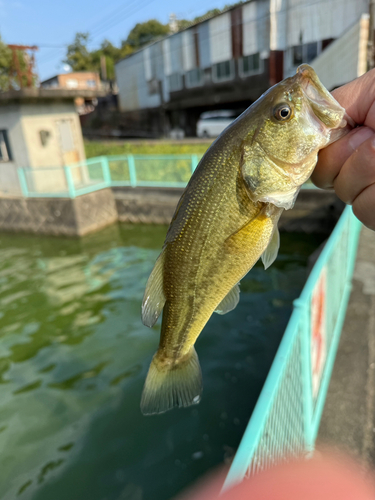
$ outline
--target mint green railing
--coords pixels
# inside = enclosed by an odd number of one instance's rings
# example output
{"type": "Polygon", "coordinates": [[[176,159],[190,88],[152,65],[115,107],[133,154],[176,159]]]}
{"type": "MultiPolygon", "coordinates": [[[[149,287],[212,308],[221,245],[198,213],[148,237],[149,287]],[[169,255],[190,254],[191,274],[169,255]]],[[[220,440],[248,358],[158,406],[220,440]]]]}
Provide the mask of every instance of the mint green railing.
{"type": "Polygon", "coordinates": [[[314,447],[337,349],[348,303],[361,223],[353,215],[351,207],[347,207],[343,213],[310,274],[299,299],[294,302],[294,309],[260,396],[233,461],[224,485],[225,490],[245,478],[291,457],[309,456],[314,447]]]}
{"type": "Polygon", "coordinates": [[[155,187],[185,187],[200,160],[200,156],[195,154],[189,155],[131,155],[103,156],[89,159],[76,164],[62,167],[40,168],[18,168],[19,180],[22,192],[25,197],[68,197],[72,198],[108,187],[136,186],[155,187]]]}

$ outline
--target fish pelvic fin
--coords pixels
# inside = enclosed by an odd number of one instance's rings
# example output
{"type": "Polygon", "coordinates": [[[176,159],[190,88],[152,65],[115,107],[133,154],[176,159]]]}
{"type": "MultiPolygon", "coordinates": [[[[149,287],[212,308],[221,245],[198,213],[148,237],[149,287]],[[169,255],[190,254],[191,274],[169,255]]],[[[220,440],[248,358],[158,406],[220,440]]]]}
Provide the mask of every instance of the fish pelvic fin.
{"type": "Polygon", "coordinates": [[[221,315],[223,315],[233,310],[237,305],[239,301],[240,297],[240,292],[239,283],[237,283],[224,298],[220,303],[215,310],[215,312],[221,315]]]}
{"type": "Polygon", "coordinates": [[[202,391],[202,379],[200,366],[197,354],[193,346],[188,353],[181,359],[172,362],[160,360],[157,352],[151,363],[144,387],[141,400],[141,410],[144,415],[161,414],[175,407],[187,407],[191,405],[199,403],[202,391]]]}
{"type": "Polygon", "coordinates": [[[267,247],[261,256],[262,261],[265,269],[271,266],[274,261],[276,260],[278,253],[280,245],[280,238],[279,231],[276,225],[269,243],[267,247]]]}
{"type": "Polygon", "coordinates": [[[164,268],[165,252],[163,251],[158,258],[147,282],[146,288],[142,304],[142,321],[145,326],[152,327],[156,322],[165,304],[166,299],[164,293],[163,287],[164,275],[164,268]]]}

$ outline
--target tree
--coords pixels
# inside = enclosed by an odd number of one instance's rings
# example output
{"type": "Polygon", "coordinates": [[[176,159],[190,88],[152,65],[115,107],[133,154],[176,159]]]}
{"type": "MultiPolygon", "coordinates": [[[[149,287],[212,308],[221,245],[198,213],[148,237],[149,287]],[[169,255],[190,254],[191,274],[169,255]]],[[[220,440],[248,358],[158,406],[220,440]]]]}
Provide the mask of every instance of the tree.
{"type": "Polygon", "coordinates": [[[131,30],[126,40],[121,43],[123,48],[127,45],[131,47],[134,51],[138,49],[150,42],[156,38],[167,35],[169,32],[169,28],[168,24],[164,25],[158,21],[153,19],[143,23],[137,23],[135,27],[131,30]]]}
{"type": "Polygon", "coordinates": [[[87,47],[89,40],[89,33],[77,33],[74,40],[72,44],[68,45],[66,58],[63,62],[70,65],[74,71],[83,71],[94,70],[93,66],[92,55],[89,51],[87,47]]]}
{"type": "Polygon", "coordinates": [[[0,91],[6,91],[11,87],[10,82],[10,71],[12,63],[12,52],[4,42],[3,43],[0,36],[0,91]]]}
{"type": "MultiPolygon", "coordinates": [[[[19,89],[20,87],[19,77],[14,66],[13,55],[12,51],[2,40],[0,35],[0,91],[6,91],[12,89],[19,89]]],[[[29,61],[29,55],[23,50],[16,50],[15,56],[18,60],[19,68],[23,73],[27,72],[29,61]]],[[[23,86],[27,87],[27,76],[24,74],[22,77],[23,86]]],[[[35,74],[32,82],[35,84],[35,74]]]]}

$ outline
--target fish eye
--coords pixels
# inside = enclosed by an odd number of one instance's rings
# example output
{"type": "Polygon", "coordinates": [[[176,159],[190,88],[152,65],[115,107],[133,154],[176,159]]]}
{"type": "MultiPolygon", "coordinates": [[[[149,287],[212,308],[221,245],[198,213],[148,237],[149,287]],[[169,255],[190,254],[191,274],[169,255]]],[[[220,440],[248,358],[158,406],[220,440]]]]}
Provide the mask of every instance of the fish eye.
{"type": "Polygon", "coordinates": [[[292,110],[288,104],[284,103],[280,105],[279,105],[275,108],[273,112],[273,116],[279,121],[286,121],[290,119],[292,115],[292,110]]]}

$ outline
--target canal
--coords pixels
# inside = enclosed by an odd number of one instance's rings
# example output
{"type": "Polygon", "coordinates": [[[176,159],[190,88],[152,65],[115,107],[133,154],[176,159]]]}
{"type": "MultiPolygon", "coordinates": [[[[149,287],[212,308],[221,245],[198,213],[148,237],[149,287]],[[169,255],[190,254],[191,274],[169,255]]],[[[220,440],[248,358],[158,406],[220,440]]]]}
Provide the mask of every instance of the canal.
{"type": "Polygon", "coordinates": [[[152,329],[145,328],[140,321],[140,306],[146,281],[162,245],[166,231],[166,226],[115,225],[99,233],[77,240],[0,234],[0,499],[5,500],[79,500],[167,500],[217,465],[231,460],[239,443],[290,315],[293,301],[299,294],[305,282],[308,257],[322,241],[321,237],[298,234],[281,234],[281,254],[266,273],[259,263],[241,283],[241,299],[237,308],[226,316],[213,315],[196,344],[203,374],[204,389],[202,402],[197,406],[152,417],[143,417],[139,408],[141,391],[151,358],[157,347],[160,322],[152,329]]]}

